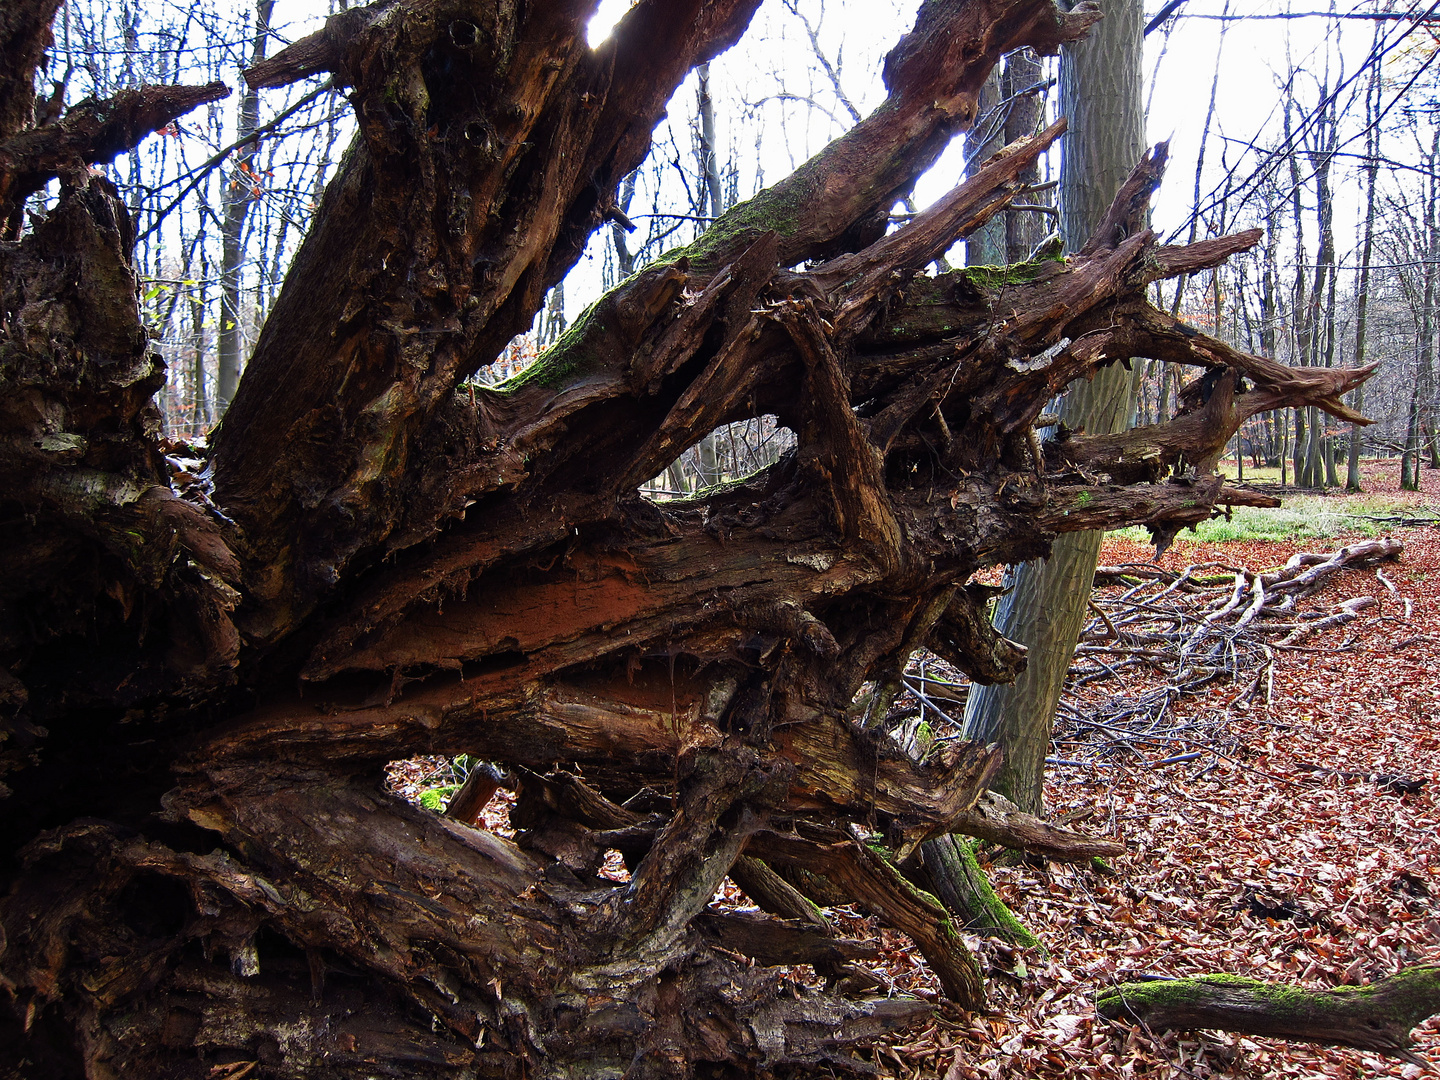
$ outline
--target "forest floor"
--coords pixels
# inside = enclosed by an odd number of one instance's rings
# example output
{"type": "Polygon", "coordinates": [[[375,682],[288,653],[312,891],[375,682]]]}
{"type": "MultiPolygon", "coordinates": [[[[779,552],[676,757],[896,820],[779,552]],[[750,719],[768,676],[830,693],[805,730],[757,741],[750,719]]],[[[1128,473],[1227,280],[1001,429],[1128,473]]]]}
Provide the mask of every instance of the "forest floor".
{"type": "MultiPolygon", "coordinates": [[[[1393,534],[1406,545],[1397,563],[1339,573],[1304,603],[1314,610],[1367,594],[1380,602],[1350,624],[1314,633],[1298,648],[1278,649],[1263,691],[1244,680],[1219,680],[1173,704],[1170,722],[1182,734],[1163,744],[1111,740],[1105,752],[1049,769],[1047,816],[1123,841],[1129,849],[1104,872],[1087,866],[990,863],[996,890],[1049,954],[968,936],[988,972],[989,1012],[965,1015],[943,1000],[933,1022],[865,1055],[881,1075],[907,1078],[1112,1077],[1440,1077],[1440,1016],[1415,1029],[1415,1048],[1429,1068],[1358,1051],[1222,1033],[1161,1034],[1096,1017],[1094,995],[1105,986],[1141,978],[1228,973],[1319,988],[1376,981],[1411,963],[1440,963],[1440,542],[1440,525],[1402,525],[1375,518],[1433,516],[1440,507],[1440,471],[1422,469],[1423,491],[1400,493],[1394,464],[1367,470],[1365,496],[1301,496],[1258,526],[1220,522],[1179,538],[1159,562],[1170,571],[1210,562],[1257,571],[1278,567],[1297,551],[1328,553],[1353,540],[1393,534]],[[1356,775],[1391,774],[1428,783],[1416,793],[1398,794],[1369,780],[1317,775],[1315,767],[1356,775]]],[[[879,936],[886,950],[881,972],[896,992],[938,998],[938,984],[907,939],[841,908],[835,919],[852,936],[879,936]]],[[[416,800],[450,771],[444,759],[421,759],[392,767],[393,786],[416,800]]],[[[1150,563],[1154,552],[1136,533],[1108,537],[1101,564],[1150,563]]],[[[1144,667],[1125,672],[1124,691],[1133,697],[1146,689],[1144,667]]],[[[506,833],[505,805],[497,798],[485,818],[506,833]]],[[[439,810],[447,789],[423,797],[439,810]]],[[[746,903],[732,887],[722,902],[746,903]]]]}
{"type": "MultiPolygon", "coordinates": [[[[1125,841],[1128,854],[1111,861],[1113,877],[1083,866],[990,866],[997,891],[1049,950],[1048,958],[970,940],[990,963],[990,1016],[950,1014],[877,1054],[887,1073],[902,1077],[1355,1077],[1440,1075],[1440,1017],[1415,1029],[1415,1052],[1430,1062],[1428,1068],[1353,1050],[1218,1033],[1156,1034],[1095,1016],[1096,990],[1136,978],[1222,972],[1319,988],[1376,981],[1409,964],[1440,961],[1440,528],[1378,524],[1368,516],[1405,516],[1440,507],[1440,471],[1423,470],[1423,492],[1399,493],[1394,465],[1369,471],[1365,496],[1326,495],[1324,502],[1343,528],[1328,539],[1314,536],[1315,511],[1296,523],[1291,540],[1210,539],[1183,534],[1159,562],[1171,571],[1210,561],[1257,570],[1280,566],[1296,551],[1328,552],[1359,538],[1391,534],[1407,545],[1398,562],[1379,568],[1397,590],[1391,593],[1372,570],[1343,571],[1306,604],[1324,607],[1369,594],[1380,602],[1356,621],[1306,638],[1304,649],[1276,650],[1272,693],[1241,702],[1242,683],[1217,683],[1174,707],[1203,737],[1194,746],[1114,754],[1103,766],[1053,765],[1045,791],[1048,815],[1125,841]],[[1315,765],[1342,772],[1397,775],[1430,782],[1416,794],[1395,794],[1367,781],[1316,777],[1315,765]],[[1343,525],[1347,506],[1366,516],[1343,525]]],[[[1127,534],[1107,539],[1101,563],[1149,562],[1154,551],[1127,534]]],[[[913,954],[897,936],[891,969],[914,968],[913,954]]],[[[912,992],[935,988],[918,970],[900,981],[912,992]]]]}

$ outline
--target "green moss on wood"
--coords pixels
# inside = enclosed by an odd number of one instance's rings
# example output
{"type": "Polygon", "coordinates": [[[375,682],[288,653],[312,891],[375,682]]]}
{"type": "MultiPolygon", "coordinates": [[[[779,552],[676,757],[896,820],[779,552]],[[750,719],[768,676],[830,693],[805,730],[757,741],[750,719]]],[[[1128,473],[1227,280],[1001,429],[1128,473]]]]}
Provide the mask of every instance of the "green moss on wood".
{"type": "Polygon", "coordinates": [[[1345,986],[1315,991],[1293,984],[1265,982],[1236,975],[1219,973],[1189,978],[1123,984],[1101,991],[1096,998],[1097,1010],[1113,1018],[1128,1012],[1144,1018],[1215,1010],[1218,1014],[1243,1002],[1252,1022],[1230,1028],[1262,1033],[1266,1023],[1277,1033],[1290,1029],[1364,1017],[1373,1020],[1377,1031],[1394,1024],[1405,1029],[1440,1011],[1440,967],[1415,966],[1367,986],[1345,986]]]}
{"type": "MultiPolygon", "coordinates": [[[[726,211],[691,244],[665,253],[663,259],[637,272],[642,274],[664,266],[686,266],[701,279],[720,270],[763,234],[772,230],[783,238],[798,235],[806,223],[805,213],[823,188],[826,168],[834,160],[829,154],[807,162],[785,179],[726,211]]],[[[590,347],[591,342],[610,340],[615,298],[621,294],[632,276],[590,306],[563,335],[529,367],[498,385],[495,390],[509,394],[534,385],[557,388],[604,364],[607,358],[604,351],[590,347]]],[[[884,193],[866,192],[860,194],[881,197],[884,193]]]]}
{"type": "Polygon", "coordinates": [[[1278,1006],[1285,1004],[1292,1005],[1307,994],[1303,989],[1285,984],[1273,984],[1229,974],[1218,973],[1194,977],[1127,983],[1103,990],[1097,996],[1097,1005],[1103,1010],[1111,1004],[1118,1008],[1128,1006],[1131,1010],[1158,1007],[1177,1007],[1194,1003],[1197,995],[1197,988],[1214,987],[1250,992],[1278,1006]]]}
{"type": "Polygon", "coordinates": [[[972,844],[957,836],[955,848],[971,873],[971,884],[973,888],[973,898],[979,905],[989,929],[1005,940],[1017,946],[1036,949],[1043,955],[1049,955],[1041,941],[1020,922],[994,891],[984,870],[979,866],[972,844]]]}
{"type": "Polygon", "coordinates": [[[975,265],[959,269],[953,272],[981,292],[994,293],[1007,287],[1028,284],[1053,271],[1054,264],[1064,262],[1064,255],[1043,253],[1039,257],[1028,261],[1001,266],[989,265],[975,265]]]}
{"type": "Polygon", "coordinates": [[[926,846],[925,853],[931,875],[943,886],[942,875],[949,878],[952,903],[949,907],[970,929],[992,934],[1014,945],[1038,950],[1042,955],[1048,955],[1044,946],[1014,915],[994,891],[987,876],[975,856],[975,847],[964,837],[954,835],[940,838],[926,846]]]}
{"type": "Polygon", "coordinates": [[[726,211],[690,246],[667,253],[666,260],[688,259],[691,267],[702,276],[717,271],[767,231],[774,231],[782,237],[794,236],[799,230],[805,209],[812,203],[820,185],[814,169],[803,166],[789,177],[726,211]]]}
{"type": "Polygon", "coordinates": [[[614,308],[612,298],[616,289],[587,308],[553,345],[542,353],[529,367],[498,384],[494,389],[501,393],[513,393],[530,386],[560,387],[570,382],[576,377],[597,366],[601,358],[589,345],[595,340],[603,340],[608,329],[604,321],[614,308]]]}

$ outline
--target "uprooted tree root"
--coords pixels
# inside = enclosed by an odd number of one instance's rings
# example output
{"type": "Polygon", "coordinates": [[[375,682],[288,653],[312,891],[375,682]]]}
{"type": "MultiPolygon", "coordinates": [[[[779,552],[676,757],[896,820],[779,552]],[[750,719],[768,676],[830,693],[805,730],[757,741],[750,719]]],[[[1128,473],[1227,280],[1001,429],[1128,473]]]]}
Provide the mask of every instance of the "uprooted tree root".
{"type": "MultiPolygon", "coordinates": [[[[61,139],[60,197],[41,223],[0,245],[0,355],[17,393],[0,395],[7,579],[0,622],[0,761],[16,794],[6,810],[0,1065],[66,1075],[188,1076],[217,1067],[274,1076],[659,1076],[857,1068],[848,1048],[924,1015],[927,1002],[873,996],[864,977],[865,946],[838,936],[813,905],[850,901],[911,938],[957,1004],[981,1005],[981,976],[945,906],[902,871],[924,842],[959,830],[1042,851],[1078,850],[1088,839],[981,801],[997,752],[951,741],[918,761],[855,712],[863,684],[882,717],[912,651],[927,645],[976,678],[1014,678],[1024,654],[990,627],[977,570],[1044,556],[1058,533],[1145,523],[1160,543],[1225,506],[1274,504],[1209,472],[1244,419],[1279,406],[1311,406],[1363,423],[1341,400],[1371,369],[1295,369],[1226,346],[1148,304],[1150,283],[1215,266],[1259,241],[1259,232],[1167,247],[1144,224],[1165,148],[1140,163],[1083,249],[1007,271],[925,275],[927,264],[1022,193],[1021,173],[1063,132],[1063,122],[1004,149],[946,198],[887,236],[886,211],[976,114],[978,88],[1004,51],[1076,41],[1099,15],[1085,3],[1063,14],[1045,0],[929,0],[886,64],[887,102],[792,176],[724,215],[696,244],[633,276],[597,304],[521,378],[473,391],[464,380],[493,361],[582,252],[685,72],[737,40],[755,0],[688,0],[635,6],[601,47],[586,45],[583,6],[384,0],[345,12],[246,75],[258,87],[328,72],[350,92],[360,127],[274,305],[202,475],[165,458],[150,397],[164,377],[138,318],[130,217],[111,186],[81,166],[110,134],[76,124],[19,133],[0,108],[0,218],[10,223],[61,139]],[[1035,435],[1044,404],[1076,379],[1137,355],[1200,367],[1175,420],[1115,436],[1035,435]],[[380,789],[383,763],[421,753],[474,755],[513,777],[521,834],[513,841],[410,806],[380,789]],[[720,425],[768,413],[796,433],[797,448],[761,473],[667,504],[643,500],[636,489],[720,425]],[[716,914],[708,901],[732,873],[776,918],[716,914]],[[777,966],[801,959],[833,974],[830,987],[780,994],[777,966]],[[627,860],[628,882],[598,874],[610,850],[627,860]]],[[[55,0],[19,0],[13,23],[42,52],[55,0]]],[[[33,83],[35,57],[0,70],[0,92],[33,83]]],[[[169,99],[126,130],[133,141],[184,105],[169,99]]]]}

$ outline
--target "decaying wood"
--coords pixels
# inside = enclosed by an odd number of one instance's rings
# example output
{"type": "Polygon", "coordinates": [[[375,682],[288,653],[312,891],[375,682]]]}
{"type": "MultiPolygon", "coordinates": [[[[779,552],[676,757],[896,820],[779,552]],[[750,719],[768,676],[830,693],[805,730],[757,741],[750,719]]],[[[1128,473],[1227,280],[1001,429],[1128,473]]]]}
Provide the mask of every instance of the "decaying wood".
{"type": "Polygon", "coordinates": [[[1216,1029],[1359,1048],[1405,1058],[1423,1066],[1426,1062],[1408,1050],[1410,1029],[1440,1011],[1440,968],[1412,966],[1372,985],[1315,990],[1224,975],[1125,984],[1102,991],[1096,1000],[1099,1013],[1112,1019],[1136,1019],[1156,1030],[1216,1029]]]}
{"type": "Polygon", "coordinates": [[[879,946],[872,942],[832,938],[805,924],[751,916],[738,913],[703,915],[698,921],[701,932],[725,949],[751,957],[771,965],[808,963],[818,968],[835,967],[859,959],[873,960],[879,957],[879,946]]]}
{"type": "Polygon", "coordinates": [[[510,786],[508,777],[499,768],[488,762],[474,764],[461,787],[452,795],[446,806],[445,812],[447,816],[473,826],[478,823],[485,808],[502,786],[510,786]]]}
{"type": "Polygon", "coordinates": [[[787,919],[801,922],[833,934],[833,928],[818,907],[791,884],[760,860],[751,856],[741,855],[733,865],[729,874],[734,882],[763,909],[787,919]]]}
{"type": "Polygon", "coordinates": [[[1012,682],[1023,670],[1026,660],[1026,649],[995,631],[985,604],[998,592],[994,588],[973,582],[956,591],[931,631],[928,646],[976,683],[1012,682]]]}
{"type": "Polygon", "coordinates": [[[974,808],[966,812],[957,820],[953,831],[972,836],[1016,850],[1024,850],[1058,862],[1085,862],[1098,857],[1111,857],[1122,854],[1126,850],[1122,843],[1095,837],[1048,823],[1021,810],[1003,796],[995,792],[987,792],[977,802],[974,808]]]}
{"type": "Polygon", "coordinates": [[[0,214],[8,219],[24,199],[69,168],[107,161],[138,144],[143,138],[201,104],[222,99],[231,92],[224,83],[213,82],[204,86],[153,86],[124,91],[102,102],[91,99],[73,105],[58,123],[28,129],[0,142],[0,214]]]}
{"type": "MultiPolygon", "coordinates": [[[[974,118],[979,90],[998,56],[1022,45],[1052,53],[1099,17],[1086,3],[1062,14],[1046,0],[928,0],[885,64],[887,101],[833,146],[601,299],[524,375],[493,388],[465,381],[497,357],[579,255],[685,73],[739,38],[757,0],[637,3],[600,47],[585,44],[589,5],[388,0],[342,14],[246,76],[259,88],[327,71],[350,90],[360,133],[323,200],[212,448],[161,446],[151,396],[164,377],[137,315],[131,219],[110,185],[80,166],[212,88],[141,91],[45,127],[0,128],[0,171],[17,194],[53,159],[60,200],[16,240],[0,240],[0,471],[6,576],[0,596],[0,763],[15,794],[2,820],[8,894],[0,904],[0,1069],[49,1054],[90,1075],[181,1075],[215,1061],[291,1076],[675,1075],[857,1069],[850,1046],[923,1015],[925,1002],[869,999],[864,947],[840,938],[816,905],[852,903],[912,938],[951,998],[970,1009],[984,1001],[980,973],[947,911],[899,869],[921,844],[959,829],[1061,858],[1111,853],[1116,847],[979,802],[999,760],[993,748],[945,741],[918,761],[877,725],[914,649],[929,644],[977,680],[1014,678],[1024,652],[990,628],[977,570],[1044,556],[1059,532],[1146,523],[1159,543],[1228,506],[1274,502],[1209,474],[1214,455],[1247,415],[1281,405],[1314,405],[1356,421],[1341,399],[1370,369],[1294,369],[1231,349],[1148,305],[1147,286],[1252,247],[1255,233],[1166,248],[1143,225],[1166,151],[1142,160],[1093,239],[1075,256],[930,276],[925,266],[1022,194],[1024,173],[1063,133],[1063,122],[1007,147],[933,207],[887,235],[888,209],[974,118]],[[1116,437],[1034,432],[1045,403],[1072,381],[1140,355],[1204,368],[1173,422],[1116,437]],[[771,467],[672,503],[643,500],[636,488],[721,424],[766,414],[796,432],[797,448],[771,467]],[[484,760],[444,817],[405,805],[379,788],[384,763],[424,752],[484,760]],[[516,788],[513,842],[471,826],[501,781],[516,788]],[[718,914],[709,903],[728,874],[777,918],[718,914]],[[779,996],[776,964],[813,963],[829,984],[779,996]]],[[[27,109],[49,0],[30,0],[0,17],[20,65],[0,77],[0,125],[27,109]]],[[[1253,586],[1281,598],[1318,566],[1253,586]]]]}
{"type": "Polygon", "coordinates": [[[747,848],[768,862],[807,872],[808,877],[821,878],[841,894],[910,936],[935,972],[948,996],[962,1007],[973,1010],[984,1004],[983,983],[977,963],[959,936],[947,911],[934,897],[913,885],[887,858],[853,836],[835,829],[813,827],[798,833],[761,832],[752,838],[747,848]]]}
{"type": "MultiPolygon", "coordinates": [[[[394,7],[348,46],[363,137],[297,258],[295,281],[315,273],[351,287],[336,289],[321,314],[312,288],[282,293],[250,360],[251,372],[216,436],[217,485],[226,507],[262,547],[255,556],[293,569],[267,578],[263,635],[281,634],[336,582],[351,558],[376,545],[413,544],[476,498],[518,479],[524,456],[552,449],[566,424],[564,460],[588,450],[577,411],[625,393],[632,356],[641,375],[648,331],[670,322],[683,283],[694,291],[715,280],[767,229],[780,234],[779,266],[822,255],[858,224],[872,220],[937,157],[949,134],[974,118],[974,72],[1023,40],[1047,51],[1082,34],[1095,13],[1060,16],[1039,6],[1007,3],[1004,11],[932,3],[886,65],[892,95],[879,111],[786,180],[728,213],[683,261],[645,274],[582,320],[546,367],[583,363],[592,379],[579,395],[531,377],[529,391],[488,401],[478,418],[453,418],[495,449],[472,462],[453,462],[439,502],[403,513],[410,445],[424,425],[442,423],[455,386],[527,326],[543,292],[571,266],[605,211],[596,189],[609,192],[648,150],[648,133],[683,72],[732,42],[753,12],[754,2],[694,2],[634,11],[596,51],[547,27],[482,27],[475,45],[456,46],[450,24],[424,10],[394,7]],[[501,62],[513,85],[495,116],[393,120],[395,87],[416,76],[427,47],[453,54],[454,76],[501,62]],[[396,20],[409,24],[404,55],[374,52],[401,32],[396,20]],[[329,326],[352,326],[341,348],[350,359],[337,363],[329,326]],[[306,492],[273,482],[277,474],[307,477],[306,492]],[[558,163],[552,141],[561,137],[578,144],[558,163]],[[384,68],[365,80],[355,74],[377,63],[384,68]],[[341,202],[333,195],[352,188],[361,197],[341,202]],[[275,469],[275,451],[296,457],[275,469]],[[454,231],[437,234],[436,221],[452,222],[454,231]]],[[[670,370],[689,359],[697,342],[679,341],[658,352],[670,370]]],[[[427,107],[400,92],[399,112],[427,107]]]]}
{"type": "MultiPolygon", "coordinates": [[[[0,10],[0,51],[12,73],[10,77],[0,79],[0,144],[35,125],[36,76],[45,61],[45,51],[52,42],[51,24],[60,6],[60,0],[15,0],[0,10]]],[[[0,235],[6,240],[14,240],[18,235],[21,222],[18,207],[6,204],[0,218],[0,235]]]]}
{"type": "MultiPolygon", "coordinates": [[[[570,949],[613,945],[625,928],[615,893],[553,881],[544,863],[500,839],[404,806],[379,793],[340,789],[315,777],[312,782],[258,790],[232,785],[235,802],[187,807],[185,812],[226,828],[237,842],[272,814],[306,820],[288,859],[265,873],[243,868],[223,852],[190,855],[98,823],[68,827],[29,849],[27,875],[9,906],[43,907],[44,915],[10,931],[7,970],[37,989],[21,1006],[54,1022],[92,1023],[122,1002],[143,1002],[160,1027],[129,1026],[95,1049],[120,1072],[152,1075],[199,1054],[245,1054],[275,1075],[305,1077],[320,1069],[371,1070],[375,1059],[400,1060],[414,1075],[512,1075],[521,1030],[537,1068],[547,1059],[584,1060],[592,1074],[622,1073],[639,1059],[746,1062],[837,1058],[844,1045],[924,1013],[923,1002],[778,995],[775,975],[704,947],[705,921],[685,933],[678,966],[671,949],[630,950],[587,975],[569,969],[570,949]],[[200,927],[185,924],[183,912],[190,889],[199,889],[210,912],[204,934],[218,964],[190,948],[200,927]],[[108,870],[102,882],[79,883],[70,874],[76,864],[99,859],[108,870]],[[139,893],[176,899],[171,909],[138,911],[139,893]],[[114,941],[114,926],[132,928],[123,946],[114,941]],[[311,1013],[331,1018],[328,1023],[295,1023],[311,1013]],[[357,978],[361,971],[389,972],[389,979],[357,978]],[[289,1031],[281,1053],[271,1033],[289,1031]],[[402,997],[373,997],[385,985],[402,997]],[[305,953],[287,942],[308,941],[305,953]]],[[[863,957],[864,946],[835,942],[828,949],[863,957]]]]}
{"type": "Polygon", "coordinates": [[[937,894],[947,907],[970,930],[1006,941],[1015,946],[1035,948],[1043,952],[1044,948],[1036,937],[1025,928],[996,894],[984,870],[979,864],[968,841],[954,834],[929,841],[923,848],[922,866],[906,868],[908,873],[937,894]]]}

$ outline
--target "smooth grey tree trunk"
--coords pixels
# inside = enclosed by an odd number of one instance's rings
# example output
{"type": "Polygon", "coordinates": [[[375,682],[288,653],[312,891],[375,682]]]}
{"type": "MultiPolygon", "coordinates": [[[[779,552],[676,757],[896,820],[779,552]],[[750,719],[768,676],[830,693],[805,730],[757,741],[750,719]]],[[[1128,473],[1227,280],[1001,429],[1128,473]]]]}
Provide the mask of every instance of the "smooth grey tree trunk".
{"type": "MultiPolygon", "coordinates": [[[[965,138],[965,153],[969,172],[972,176],[989,158],[1006,144],[1005,118],[1002,103],[1001,70],[998,66],[990,74],[981,90],[978,104],[980,120],[965,138]]],[[[967,265],[1003,265],[1007,263],[1005,215],[997,215],[994,219],[968,236],[965,243],[965,260],[967,265]]]]}
{"type": "MultiPolygon", "coordinates": [[[[718,164],[716,125],[713,98],[710,91],[710,66],[708,62],[697,66],[697,106],[700,139],[699,154],[703,185],[694,211],[697,217],[708,215],[711,221],[717,220],[725,210],[718,164]]],[[[719,484],[724,478],[716,432],[711,432],[696,445],[696,462],[699,475],[699,487],[706,488],[719,484]]]]}
{"type": "MultiPolygon", "coordinates": [[[[627,231],[624,225],[618,220],[611,223],[611,235],[616,256],[619,281],[628,278],[635,270],[635,254],[630,251],[627,242],[627,231]]],[[[617,201],[617,207],[622,213],[628,213],[633,200],[637,184],[637,172],[631,172],[623,181],[617,201]]]]}
{"type": "MultiPolygon", "coordinates": [[[[1044,94],[1023,92],[1042,82],[1044,72],[1040,58],[1026,48],[1011,54],[1006,58],[1001,85],[1002,95],[1011,101],[1005,122],[1004,137],[1007,144],[1044,127],[1045,99],[1044,94]]],[[[1027,257],[1055,228],[1054,216],[1032,211],[1009,211],[1004,216],[1007,254],[1010,262],[1018,262],[1027,257]]],[[[1037,165],[1026,171],[1021,178],[1032,184],[1039,183],[1040,175],[1037,165]]],[[[1021,201],[1032,204],[1043,204],[1054,200],[1048,196],[1028,196],[1021,201]]]]}
{"type": "MultiPolygon", "coordinates": [[[[215,396],[215,414],[223,415],[234,395],[239,382],[243,339],[241,298],[245,256],[244,225],[254,196],[247,178],[247,170],[253,171],[256,156],[254,143],[242,146],[235,162],[233,178],[225,191],[225,210],[222,233],[221,313],[217,347],[217,380],[215,396]]],[[[257,0],[255,29],[252,46],[251,66],[265,59],[274,0],[257,0]]],[[[236,137],[242,141],[256,131],[259,113],[259,92],[246,86],[241,92],[236,137]]]]}
{"type": "MultiPolygon", "coordinates": [[[[1420,490],[1419,468],[1424,450],[1425,425],[1424,416],[1433,379],[1436,295],[1437,275],[1434,261],[1440,249],[1440,229],[1433,198],[1427,199],[1423,212],[1424,239],[1428,256],[1423,274],[1416,377],[1407,422],[1406,450],[1402,456],[1401,489],[1420,490]]],[[[1427,159],[1431,165],[1440,160],[1440,133],[1436,133],[1427,159]]],[[[1429,185],[1433,194],[1435,185],[1433,179],[1429,185]]]]}
{"type": "MultiPolygon", "coordinates": [[[[1292,134],[1292,113],[1295,107],[1293,97],[1287,97],[1284,110],[1284,133],[1286,145],[1290,147],[1288,162],[1290,184],[1289,199],[1295,234],[1295,277],[1291,299],[1293,342],[1298,365],[1309,366],[1313,363],[1313,324],[1308,303],[1307,268],[1308,259],[1305,253],[1302,190],[1298,144],[1292,134]]],[[[1294,433],[1291,462],[1295,485],[1310,487],[1308,447],[1308,411],[1297,407],[1293,413],[1294,433]]]]}
{"type": "MultiPolygon", "coordinates": [[[[1070,533],[1056,540],[1050,559],[1022,564],[1006,576],[1011,592],[1002,599],[994,621],[1002,634],[1029,647],[1029,667],[1014,684],[971,687],[964,726],[968,739],[1000,743],[1005,761],[995,787],[1026,811],[1038,814],[1042,810],[1044,765],[1059,695],[1084,616],[1103,533],[1070,533]]],[[[1105,17],[1086,41],[1061,51],[1061,111],[1070,123],[1064,142],[1060,189],[1063,236],[1071,250],[1082,246],[1144,148],[1141,72],[1144,14],[1138,0],[1121,0],[1104,5],[1105,17]]],[[[1065,395],[1059,412],[1068,426],[1095,434],[1119,431],[1129,418],[1132,380],[1125,368],[1113,364],[1089,382],[1076,382],[1065,395]]]]}
{"type": "Polygon", "coordinates": [[[1401,458],[1401,472],[1399,486],[1401,490],[1418,491],[1420,486],[1418,469],[1420,452],[1419,439],[1419,389],[1418,384],[1412,391],[1408,414],[1405,443],[1401,458]]]}
{"type": "MultiPolygon", "coordinates": [[[[981,121],[966,138],[966,155],[971,175],[1001,147],[1033,133],[1043,126],[1044,99],[1039,93],[1025,92],[1041,82],[1044,67],[1031,50],[1019,50],[1006,57],[1003,70],[994,70],[982,89],[980,99],[981,121]]],[[[1023,261],[1051,231],[1049,216],[1033,211],[1006,211],[966,238],[966,261],[968,265],[1004,265],[1023,261]]],[[[1019,178],[1031,184],[1039,182],[1039,167],[1032,166],[1019,178]]],[[[1019,200],[1029,205],[1038,202],[1033,196],[1019,200]]]]}
{"type": "MultiPolygon", "coordinates": [[[[1317,145],[1308,153],[1317,195],[1316,216],[1320,239],[1310,307],[1309,323],[1312,334],[1312,365],[1329,367],[1333,364],[1335,341],[1335,292],[1336,258],[1333,225],[1333,192],[1330,169],[1337,147],[1338,127],[1333,107],[1322,115],[1313,136],[1317,145]]],[[[1330,438],[1325,435],[1320,410],[1313,408],[1309,410],[1310,442],[1307,454],[1308,481],[1311,487],[1328,487],[1338,484],[1330,438]]]]}
{"type": "Polygon", "coordinates": [[[193,406],[191,415],[190,436],[195,437],[207,431],[211,420],[206,390],[205,354],[205,317],[207,302],[205,281],[208,274],[208,266],[203,257],[200,266],[200,287],[192,294],[191,312],[193,353],[192,362],[192,384],[193,406]]]}
{"type": "MultiPolygon", "coordinates": [[[[1367,150],[1365,166],[1366,182],[1366,216],[1363,234],[1361,262],[1357,282],[1355,365],[1362,366],[1366,363],[1367,345],[1368,301],[1369,279],[1374,240],[1376,179],[1378,170],[1378,118],[1380,74],[1378,66],[1372,73],[1367,93],[1367,150]]],[[[1346,490],[1356,494],[1363,490],[1360,469],[1362,442],[1360,427],[1352,424],[1347,457],[1346,490]]],[[[1352,397],[1352,407],[1358,411],[1363,407],[1363,389],[1357,388],[1352,397]]]]}

